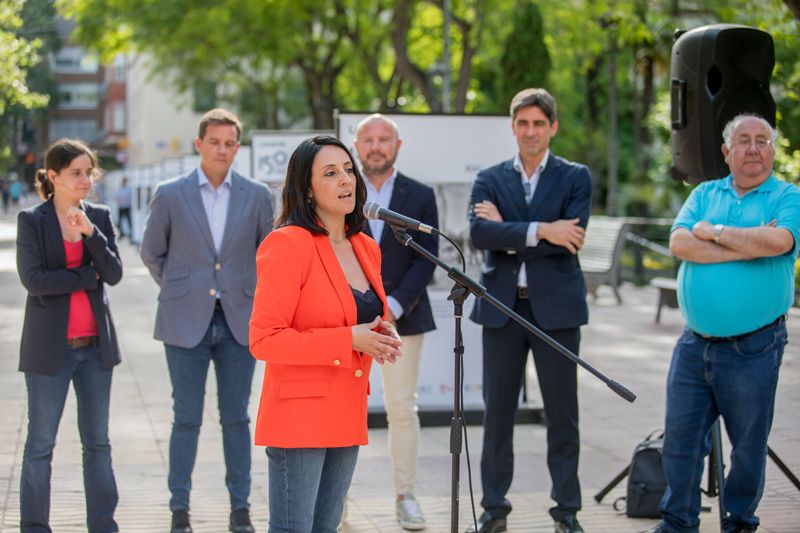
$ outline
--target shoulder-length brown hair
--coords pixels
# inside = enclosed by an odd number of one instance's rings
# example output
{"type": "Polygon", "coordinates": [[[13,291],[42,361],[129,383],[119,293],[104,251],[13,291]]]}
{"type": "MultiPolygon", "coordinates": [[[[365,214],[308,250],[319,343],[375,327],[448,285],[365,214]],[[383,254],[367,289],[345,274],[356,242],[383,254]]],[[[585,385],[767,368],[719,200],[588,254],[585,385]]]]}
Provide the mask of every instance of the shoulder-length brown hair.
{"type": "Polygon", "coordinates": [[[363,213],[363,207],[366,202],[366,189],[355,161],[351,153],[343,143],[334,137],[326,135],[320,135],[302,141],[292,154],[289,161],[282,194],[282,206],[281,211],[275,222],[275,227],[294,225],[303,227],[314,233],[321,233],[327,235],[328,231],[320,225],[313,204],[309,199],[311,188],[312,168],[314,160],[318,152],[325,146],[337,146],[346,152],[352,163],[356,180],[355,201],[355,207],[353,211],[345,216],[348,237],[358,233],[363,229],[366,219],[363,213]]]}

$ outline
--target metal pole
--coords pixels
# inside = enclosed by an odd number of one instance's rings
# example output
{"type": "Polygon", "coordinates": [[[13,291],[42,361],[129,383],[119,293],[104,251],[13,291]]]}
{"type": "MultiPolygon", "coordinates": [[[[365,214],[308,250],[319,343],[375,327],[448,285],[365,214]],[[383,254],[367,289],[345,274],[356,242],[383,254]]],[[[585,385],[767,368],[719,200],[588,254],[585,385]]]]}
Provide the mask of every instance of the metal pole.
{"type": "Polygon", "coordinates": [[[442,108],[445,113],[450,113],[451,87],[450,56],[450,33],[451,11],[451,5],[450,0],[444,0],[443,4],[444,20],[444,37],[442,63],[443,84],[442,97],[442,108]]]}
{"type": "Polygon", "coordinates": [[[615,24],[611,24],[607,29],[609,37],[608,70],[609,80],[609,128],[608,151],[608,181],[606,211],[607,216],[617,216],[617,194],[618,172],[618,139],[617,116],[618,109],[616,83],[617,66],[616,61],[616,45],[615,24]]]}

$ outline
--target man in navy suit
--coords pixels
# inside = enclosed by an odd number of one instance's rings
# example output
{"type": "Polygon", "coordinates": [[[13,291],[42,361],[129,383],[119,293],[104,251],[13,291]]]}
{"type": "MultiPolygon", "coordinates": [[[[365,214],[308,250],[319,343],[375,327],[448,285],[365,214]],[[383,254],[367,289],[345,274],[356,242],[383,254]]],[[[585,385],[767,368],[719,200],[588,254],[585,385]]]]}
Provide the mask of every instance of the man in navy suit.
{"type": "MultiPolygon", "coordinates": [[[[396,495],[396,517],[401,526],[408,530],[420,530],[426,527],[423,513],[413,494],[416,475],[417,450],[420,428],[416,402],[416,390],[424,332],[433,330],[435,326],[426,288],[432,278],[435,265],[395,239],[390,226],[379,220],[370,220],[366,231],[379,243],[382,253],[382,276],[389,309],[389,320],[393,322],[403,339],[402,356],[394,365],[381,366],[385,405],[389,431],[389,444],[396,495]]],[[[355,146],[363,171],[369,201],[376,202],[382,207],[398,212],[434,227],[438,227],[438,215],[433,189],[398,172],[394,165],[402,142],[395,122],[381,114],[372,114],[357,125],[355,146]]],[[[438,241],[434,236],[416,232],[412,237],[433,254],[438,254],[438,241]]]]}
{"type": "MultiPolygon", "coordinates": [[[[587,323],[586,288],[576,252],[582,247],[591,204],[591,176],[586,166],[568,161],[551,153],[548,145],[558,129],[555,100],[545,89],[524,89],[513,98],[510,108],[513,132],[520,150],[515,157],[480,172],[473,186],[471,198],[470,233],[475,246],[486,251],[480,280],[491,294],[574,353],[579,351],[580,326],[587,323]]],[[[477,526],[480,533],[506,532],[506,518],[512,507],[506,496],[513,478],[513,427],[528,351],[532,350],[543,400],[547,426],[547,460],[552,483],[551,496],[557,504],[550,511],[557,533],[574,533],[583,531],[576,518],[581,502],[578,474],[579,439],[576,365],[536,336],[529,333],[484,301],[478,300],[470,318],[483,326],[483,388],[485,407],[484,436],[481,466],[484,511],[477,526]]]]}

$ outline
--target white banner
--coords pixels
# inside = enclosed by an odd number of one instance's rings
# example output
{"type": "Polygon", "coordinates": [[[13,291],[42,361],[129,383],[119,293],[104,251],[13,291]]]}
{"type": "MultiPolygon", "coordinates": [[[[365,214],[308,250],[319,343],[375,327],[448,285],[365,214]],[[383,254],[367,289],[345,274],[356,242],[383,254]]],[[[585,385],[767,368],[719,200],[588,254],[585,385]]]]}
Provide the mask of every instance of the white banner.
{"type": "Polygon", "coordinates": [[[252,178],[263,182],[280,183],[284,181],[289,159],[292,153],[303,140],[313,136],[333,132],[313,131],[254,131],[251,135],[252,167],[253,172],[252,178]]]}
{"type": "Polygon", "coordinates": [[[232,169],[239,174],[248,177],[252,177],[252,165],[251,146],[240,146],[232,165],[232,169]]]}
{"type": "MultiPolygon", "coordinates": [[[[517,150],[515,140],[511,130],[511,118],[507,116],[462,115],[387,114],[398,126],[403,143],[398,156],[397,167],[405,174],[430,184],[441,183],[471,183],[479,170],[512,157],[517,150]]],[[[339,113],[338,136],[347,146],[352,148],[358,123],[369,113],[339,113]]]]}
{"type": "MultiPolygon", "coordinates": [[[[446,300],[450,290],[429,289],[428,292],[437,329],[425,334],[417,388],[419,408],[427,410],[448,410],[453,408],[454,378],[454,353],[455,331],[453,315],[453,302],[446,300]]],[[[482,390],[482,353],[481,328],[467,318],[475,303],[475,296],[470,296],[464,304],[464,317],[461,322],[465,348],[464,361],[464,377],[463,396],[465,409],[483,409],[482,390]]],[[[370,410],[383,409],[381,366],[374,363],[370,378],[371,393],[368,404],[370,410]]]]}
{"type": "Polygon", "coordinates": [[[181,157],[171,157],[165,158],[162,162],[162,166],[164,179],[170,179],[178,176],[183,174],[184,170],[182,166],[183,162],[181,157]]]}

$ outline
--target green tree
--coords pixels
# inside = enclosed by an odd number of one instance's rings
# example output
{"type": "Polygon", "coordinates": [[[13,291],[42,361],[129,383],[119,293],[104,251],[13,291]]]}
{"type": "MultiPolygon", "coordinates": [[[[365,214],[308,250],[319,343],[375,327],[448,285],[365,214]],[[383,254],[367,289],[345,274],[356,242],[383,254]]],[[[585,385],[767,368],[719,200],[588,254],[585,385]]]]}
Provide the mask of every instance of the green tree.
{"type": "Polygon", "coordinates": [[[496,5],[488,0],[464,0],[457,2],[406,0],[395,0],[390,37],[397,69],[401,77],[417,91],[425,105],[420,110],[440,112],[445,110],[441,87],[443,74],[455,78],[455,89],[450,108],[459,113],[466,111],[476,55],[482,46],[484,30],[488,13],[496,5]],[[450,61],[445,63],[443,56],[443,45],[446,36],[452,43],[450,61]],[[446,5],[449,9],[452,26],[449,34],[444,36],[444,22],[446,5]]]}
{"type": "Polygon", "coordinates": [[[31,109],[47,105],[48,100],[47,96],[30,90],[28,80],[28,71],[40,61],[36,50],[41,46],[41,41],[37,39],[29,40],[18,33],[23,24],[20,14],[22,7],[22,0],[7,0],[0,3],[0,166],[8,168],[14,160],[10,142],[15,141],[13,128],[15,121],[9,119],[14,109],[31,109]]]}
{"type": "Polygon", "coordinates": [[[544,31],[542,17],[539,7],[534,3],[528,0],[522,0],[514,11],[515,15],[512,29],[505,41],[502,55],[494,78],[497,84],[497,94],[500,106],[508,107],[509,102],[518,91],[527,87],[548,87],[549,73],[552,65],[550,54],[544,40],[544,31]]]}
{"type": "Polygon", "coordinates": [[[320,0],[303,0],[295,2],[287,0],[223,0],[214,3],[185,0],[130,2],[126,0],[60,0],[56,3],[62,12],[76,21],[76,40],[98,51],[106,61],[122,50],[151,55],[153,73],[166,79],[177,91],[188,91],[204,85],[218,103],[233,103],[240,107],[250,128],[288,128],[306,116],[313,115],[315,127],[331,127],[330,120],[322,118],[331,116],[332,81],[341,67],[335,59],[341,40],[327,30],[336,13],[320,0]]]}

